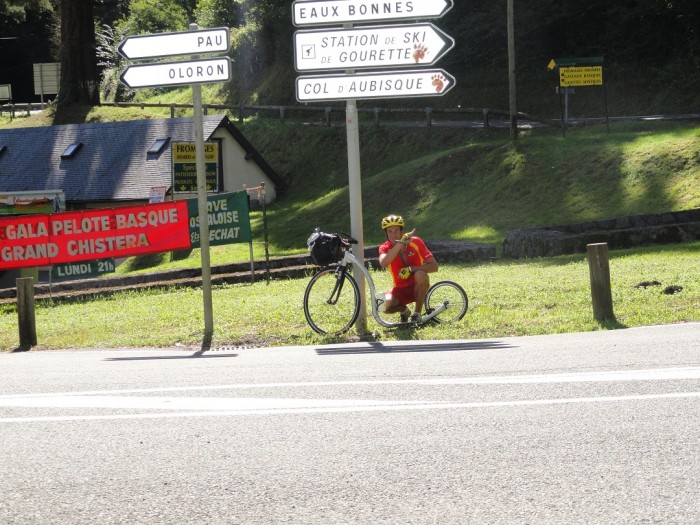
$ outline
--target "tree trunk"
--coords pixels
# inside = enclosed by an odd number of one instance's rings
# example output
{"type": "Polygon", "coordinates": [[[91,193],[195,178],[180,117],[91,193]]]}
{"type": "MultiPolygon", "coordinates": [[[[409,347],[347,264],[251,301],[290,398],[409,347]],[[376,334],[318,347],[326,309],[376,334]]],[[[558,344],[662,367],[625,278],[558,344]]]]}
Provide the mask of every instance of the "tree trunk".
{"type": "Polygon", "coordinates": [[[93,0],[61,0],[61,42],[60,49],[61,75],[59,93],[57,98],[59,107],[64,107],[71,104],[94,105],[99,104],[99,82],[97,70],[96,49],[96,42],[93,11],[93,0]]]}

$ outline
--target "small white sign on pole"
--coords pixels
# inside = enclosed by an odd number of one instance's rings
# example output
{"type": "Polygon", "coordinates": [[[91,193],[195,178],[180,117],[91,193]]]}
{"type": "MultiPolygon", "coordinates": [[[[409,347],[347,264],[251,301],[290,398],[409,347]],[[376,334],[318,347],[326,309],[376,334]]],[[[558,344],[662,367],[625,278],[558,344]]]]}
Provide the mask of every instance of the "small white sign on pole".
{"type": "Polygon", "coordinates": [[[229,32],[228,28],[217,28],[208,30],[175,32],[130,36],[124,39],[118,47],[118,52],[126,58],[133,59],[160,58],[181,55],[195,55],[204,53],[227,52],[230,46],[229,32]]]}
{"type": "Polygon", "coordinates": [[[456,44],[453,39],[430,23],[381,26],[375,26],[347,29],[317,30],[298,31],[294,33],[295,66],[298,71],[325,70],[339,70],[403,66],[430,65],[434,64],[456,44]]]}
{"type": "Polygon", "coordinates": [[[440,18],[453,7],[453,0],[394,0],[390,2],[373,0],[298,0],[293,3],[293,23],[297,26],[328,25],[350,23],[361,23],[381,21],[413,20],[435,18],[440,18]]]}
{"type": "Polygon", "coordinates": [[[211,82],[228,81],[231,75],[231,62],[229,57],[220,57],[220,58],[173,62],[141,64],[127,67],[120,76],[120,80],[130,88],[136,88],[198,84],[211,82]]]}
{"type": "Polygon", "coordinates": [[[455,78],[442,69],[425,69],[423,70],[393,71],[386,71],[356,74],[341,74],[298,77],[296,82],[297,100],[301,102],[359,99],[400,98],[445,95],[456,83],[455,78]]]}

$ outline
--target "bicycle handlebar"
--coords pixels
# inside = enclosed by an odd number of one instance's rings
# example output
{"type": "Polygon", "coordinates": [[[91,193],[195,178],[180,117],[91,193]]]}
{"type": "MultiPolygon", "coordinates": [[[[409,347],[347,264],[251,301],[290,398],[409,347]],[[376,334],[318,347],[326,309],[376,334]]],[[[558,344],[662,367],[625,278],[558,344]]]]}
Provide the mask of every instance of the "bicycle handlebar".
{"type": "Polygon", "coordinates": [[[359,241],[341,231],[340,233],[334,235],[338,235],[341,239],[343,241],[350,244],[357,244],[360,242],[359,241]]]}

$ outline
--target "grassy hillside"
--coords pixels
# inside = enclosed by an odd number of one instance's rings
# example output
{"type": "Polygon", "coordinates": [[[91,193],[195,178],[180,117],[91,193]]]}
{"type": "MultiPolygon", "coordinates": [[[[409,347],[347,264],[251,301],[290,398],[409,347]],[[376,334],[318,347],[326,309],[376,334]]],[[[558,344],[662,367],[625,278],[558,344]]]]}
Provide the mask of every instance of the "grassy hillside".
{"type": "MultiPolygon", "coordinates": [[[[657,122],[614,124],[609,134],[599,127],[572,131],[563,138],[559,132],[541,130],[524,134],[514,143],[503,130],[490,132],[435,128],[363,127],[361,131],[363,210],[366,241],[375,243],[382,239],[377,227],[379,218],[389,212],[401,213],[424,237],[499,243],[508,229],[575,222],[625,215],[700,207],[700,125],[657,122]]],[[[290,180],[290,193],[271,208],[271,242],[283,250],[301,246],[312,226],[349,231],[345,128],[312,128],[291,124],[253,122],[243,125],[244,132],[277,170],[290,180]]]]}

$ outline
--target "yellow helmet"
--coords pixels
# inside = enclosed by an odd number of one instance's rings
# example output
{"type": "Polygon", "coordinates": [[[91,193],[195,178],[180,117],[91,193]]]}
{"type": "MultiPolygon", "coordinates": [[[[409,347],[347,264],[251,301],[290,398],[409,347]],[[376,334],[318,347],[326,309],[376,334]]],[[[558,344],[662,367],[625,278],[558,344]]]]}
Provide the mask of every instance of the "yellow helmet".
{"type": "Polygon", "coordinates": [[[394,226],[398,226],[402,228],[404,227],[404,221],[402,216],[398,215],[390,214],[382,219],[381,226],[382,229],[385,230],[390,227],[394,226]]]}

